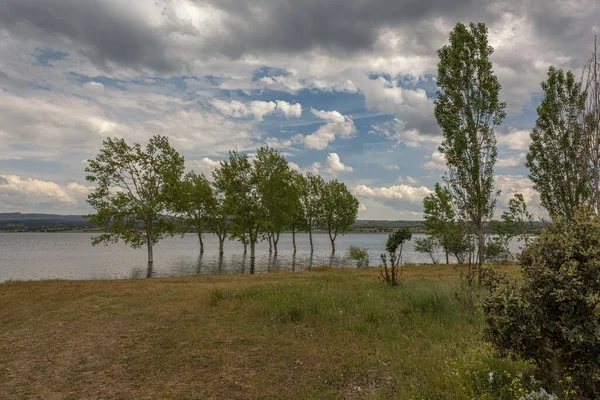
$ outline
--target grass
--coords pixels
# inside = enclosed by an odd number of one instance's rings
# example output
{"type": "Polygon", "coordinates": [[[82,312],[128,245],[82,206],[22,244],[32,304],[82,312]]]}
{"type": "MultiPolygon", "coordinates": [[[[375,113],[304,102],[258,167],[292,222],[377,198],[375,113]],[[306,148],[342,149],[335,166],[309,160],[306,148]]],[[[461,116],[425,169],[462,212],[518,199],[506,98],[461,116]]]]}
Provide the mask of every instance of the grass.
{"type": "MultiPolygon", "coordinates": [[[[132,399],[281,399],[391,398],[410,399],[512,398],[509,385],[519,371],[529,373],[529,366],[496,358],[479,337],[483,321],[481,315],[465,311],[457,297],[457,272],[447,266],[410,266],[405,274],[408,279],[401,288],[390,288],[378,283],[376,269],[347,270],[317,269],[304,273],[280,273],[252,276],[231,275],[120,281],[70,281],[8,282],[0,285],[0,399],[132,399]],[[493,370],[498,378],[492,386],[488,374],[493,370]]],[[[504,270],[516,275],[516,266],[503,266],[504,270]]]]}

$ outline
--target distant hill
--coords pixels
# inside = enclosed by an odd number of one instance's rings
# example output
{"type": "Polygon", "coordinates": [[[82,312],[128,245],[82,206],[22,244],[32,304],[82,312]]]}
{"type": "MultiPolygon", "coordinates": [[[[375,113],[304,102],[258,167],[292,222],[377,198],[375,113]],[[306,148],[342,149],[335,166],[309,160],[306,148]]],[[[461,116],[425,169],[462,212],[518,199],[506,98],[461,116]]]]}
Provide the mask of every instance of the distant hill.
{"type": "MultiPolygon", "coordinates": [[[[82,215],[65,215],[33,213],[20,213],[0,213],[0,231],[48,231],[52,232],[61,231],[83,230],[85,231],[95,229],[82,215]]],[[[424,222],[420,221],[398,220],[394,221],[384,220],[357,220],[350,230],[356,232],[391,232],[399,228],[407,227],[414,233],[421,233],[425,232],[424,222]]],[[[543,223],[535,222],[535,229],[537,230],[543,227],[543,223]]]]}
{"type": "Polygon", "coordinates": [[[82,215],[62,215],[52,214],[30,213],[0,213],[0,231],[55,231],[78,230],[86,230],[94,228],[82,215]]]}

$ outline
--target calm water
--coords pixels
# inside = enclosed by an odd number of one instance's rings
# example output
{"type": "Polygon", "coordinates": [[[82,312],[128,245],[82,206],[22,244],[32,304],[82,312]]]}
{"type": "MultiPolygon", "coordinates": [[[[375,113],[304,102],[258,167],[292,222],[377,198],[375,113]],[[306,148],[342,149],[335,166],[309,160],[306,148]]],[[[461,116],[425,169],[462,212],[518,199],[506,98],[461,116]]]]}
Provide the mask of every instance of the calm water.
{"type": "MultiPolygon", "coordinates": [[[[91,234],[81,233],[0,233],[0,282],[8,280],[74,279],[128,279],[145,277],[147,258],[146,248],[133,249],[121,243],[93,247],[90,243],[91,234]]],[[[315,251],[311,258],[307,233],[296,235],[297,252],[294,258],[291,234],[285,234],[280,238],[278,257],[269,256],[267,241],[258,243],[254,273],[265,273],[273,270],[302,271],[311,266],[328,265],[341,268],[355,268],[355,262],[347,258],[347,248],[351,245],[363,246],[369,250],[372,265],[379,266],[379,256],[384,250],[388,234],[349,234],[336,239],[336,254],[332,257],[327,234],[317,234],[313,236],[315,251]]],[[[154,276],[175,276],[199,274],[238,273],[251,273],[249,253],[244,257],[242,244],[235,241],[226,241],[224,259],[219,263],[217,237],[212,235],[205,235],[205,253],[199,258],[199,246],[197,236],[189,234],[183,238],[177,237],[162,240],[154,249],[154,276]]],[[[411,242],[404,245],[403,258],[405,262],[426,263],[431,262],[428,256],[414,252],[411,242]]],[[[444,261],[440,253],[439,260],[444,261]]]]}

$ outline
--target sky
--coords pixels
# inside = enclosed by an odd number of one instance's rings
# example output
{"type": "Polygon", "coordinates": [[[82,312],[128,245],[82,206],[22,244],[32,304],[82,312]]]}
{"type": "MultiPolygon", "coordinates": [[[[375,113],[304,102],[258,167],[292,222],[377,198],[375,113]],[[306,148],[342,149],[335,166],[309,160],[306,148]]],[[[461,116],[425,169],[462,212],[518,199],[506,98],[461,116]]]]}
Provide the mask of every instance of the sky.
{"type": "Polygon", "coordinates": [[[496,188],[502,191],[498,201],[498,213],[506,208],[509,197],[520,191],[535,211],[540,198],[532,188],[523,164],[540,99],[540,85],[550,65],[579,72],[593,50],[594,35],[600,32],[600,9],[595,0],[369,0],[86,0],[1,0],[0,5],[0,212],[39,212],[75,214],[91,212],[85,200],[92,187],[85,180],[86,161],[95,156],[107,135],[143,144],[154,134],[166,135],[186,160],[186,167],[209,176],[232,149],[252,155],[258,147],[269,145],[281,151],[294,169],[344,181],[360,201],[359,219],[422,219],[422,199],[444,175],[444,157],[437,151],[442,135],[432,112],[436,91],[437,49],[448,43],[448,35],[457,22],[486,22],[494,51],[491,62],[502,86],[501,99],[507,103],[507,118],[496,131],[499,152],[496,167],[496,188]]]}

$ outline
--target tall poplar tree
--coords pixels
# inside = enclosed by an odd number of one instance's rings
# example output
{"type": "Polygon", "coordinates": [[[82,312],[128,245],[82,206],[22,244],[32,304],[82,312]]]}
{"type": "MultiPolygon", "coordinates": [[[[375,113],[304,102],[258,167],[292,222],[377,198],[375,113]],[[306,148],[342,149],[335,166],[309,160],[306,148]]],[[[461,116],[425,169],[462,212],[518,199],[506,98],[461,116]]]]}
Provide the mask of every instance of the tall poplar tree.
{"type": "Polygon", "coordinates": [[[439,149],[446,159],[447,172],[445,179],[451,191],[458,216],[470,226],[472,233],[476,235],[478,248],[476,260],[469,261],[468,285],[471,285],[474,275],[472,261],[476,261],[480,268],[484,260],[485,238],[485,225],[494,213],[497,194],[494,188],[494,180],[493,171],[497,155],[497,149],[494,129],[500,125],[505,117],[505,104],[499,100],[501,86],[493,71],[490,59],[493,49],[489,44],[487,27],[482,23],[465,25],[459,22],[449,36],[450,43],[437,51],[439,57],[437,83],[439,87],[434,106],[435,117],[442,130],[444,139],[439,149]]]}
{"type": "Polygon", "coordinates": [[[580,205],[595,207],[595,195],[593,167],[588,158],[589,144],[587,136],[579,119],[585,108],[586,94],[582,92],[580,83],[576,82],[572,71],[563,71],[550,66],[547,80],[541,84],[545,96],[537,110],[538,116],[535,126],[530,135],[532,140],[527,156],[526,165],[530,171],[529,177],[533,183],[534,189],[539,192],[541,205],[547,210],[551,218],[560,218],[571,220],[580,205]]]}

